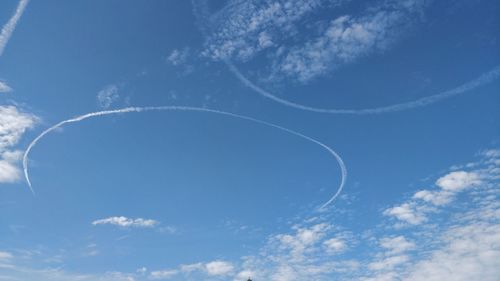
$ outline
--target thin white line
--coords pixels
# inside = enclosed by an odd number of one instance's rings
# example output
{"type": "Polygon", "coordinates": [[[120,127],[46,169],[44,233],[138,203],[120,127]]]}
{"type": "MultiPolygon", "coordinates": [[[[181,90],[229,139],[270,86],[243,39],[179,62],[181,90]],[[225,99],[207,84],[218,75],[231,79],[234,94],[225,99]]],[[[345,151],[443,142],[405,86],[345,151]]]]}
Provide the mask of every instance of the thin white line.
{"type": "Polygon", "coordinates": [[[151,106],[149,107],[129,107],[120,109],[95,112],[89,113],[62,121],[45,130],[32,141],[28,146],[23,156],[23,165],[24,175],[30,189],[33,194],[35,193],[30,180],[29,173],[29,165],[28,167],[29,154],[36,144],[47,134],[66,124],[79,122],[89,118],[115,114],[152,111],[192,111],[214,113],[233,117],[261,124],[281,130],[314,143],[320,146],[326,150],[335,158],[339,165],[341,170],[341,182],[335,194],[325,203],[318,209],[322,209],[326,207],[330,204],[339,196],[343,189],[347,178],[347,169],[342,159],[333,149],[319,141],[310,137],[278,125],[250,117],[228,112],[217,110],[204,108],[181,106],[151,106]]]}

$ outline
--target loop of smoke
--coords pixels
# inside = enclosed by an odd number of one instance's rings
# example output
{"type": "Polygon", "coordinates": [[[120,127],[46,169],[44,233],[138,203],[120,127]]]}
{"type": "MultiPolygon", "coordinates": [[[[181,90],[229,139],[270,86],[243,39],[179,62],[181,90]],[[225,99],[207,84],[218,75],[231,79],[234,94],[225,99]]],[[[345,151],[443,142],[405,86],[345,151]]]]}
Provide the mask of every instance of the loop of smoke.
{"type": "MultiPolygon", "coordinates": [[[[285,106],[306,111],[319,113],[340,114],[362,115],[371,114],[377,114],[395,112],[426,106],[443,100],[472,90],[476,88],[492,82],[496,80],[500,77],[500,64],[489,71],[482,74],[478,77],[450,90],[443,91],[439,93],[412,101],[372,108],[353,109],[331,108],[321,108],[309,106],[297,103],[281,98],[266,90],[260,87],[246,77],[241,72],[230,60],[226,59],[224,62],[230,70],[243,85],[251,89],[262,96],[285,106]]],[[[198,1],[192,0],[193,10],[196,17],[199,23],[198,27],[205,38],[206,39],[211,31],[213,23],[208,9],[206,0],[202,0],[198,1]]]]}
{"type": "Polygon", "coordinates": [[[358,109],[334,109],[312,107],[292,102],[288,100],[278,97],[256,85],[242,74],[231,62],[227,61],[225,62],[231,72],[247,87],[253,90],[263,96],[286,106],[302,110],[319,113],[342,114],[364,115],[367,114],[377,114],[401,111],[433,104],[443,100],[472,90],[478,87],[494,81],[500,77],[500,65],[472,80],[456,88],[449,90],[430,96],[418,99],[413,101],[395,104],[381,107],[358,109]]]}
{"type": "Polygon", "coordinates": [[[323,209],[329,205],[339,196],[343,189],[347,178],[347,169],[342,159],[333,149],[319,141],[303,134],[281,126],[250,117],[228,112],[218,110],[203,108],[183,106],[151,106],[149,107],[129,107],[120,109],[95,112],[89,113],[62,121],[45,130],[32,141],[28,146],[23,156],[23,165],[24,175],[30,189],[33,194],[35,193],[30,180],[28,162],[30,152],[39,141],[47,134],[66,124],[79,122],[89,118],[98,117],[107,115],[127,113],[137,113],[151,111],[193,111],[198,112],[213,113],[228,116],[245,120],[260,124],[280,130],[299,137],[316,144],[328,151],[337,161],[341,170],[341,181],[337,190],[333,196],[318,209],[323,209]]]}

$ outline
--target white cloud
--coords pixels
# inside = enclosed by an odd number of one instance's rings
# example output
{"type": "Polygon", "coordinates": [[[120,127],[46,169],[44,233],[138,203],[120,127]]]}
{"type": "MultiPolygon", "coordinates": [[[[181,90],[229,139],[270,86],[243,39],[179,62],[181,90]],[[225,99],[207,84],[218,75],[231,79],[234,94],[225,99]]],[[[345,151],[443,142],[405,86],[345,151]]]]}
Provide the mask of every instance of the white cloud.
{"type": "Polygon", "coordinates": [[[213,261],[206,264],[205,263],[205,268],[208,275],[214,276],[223,275],[227,275],[233,271],[234,270],[234,266],[229,262],[223,261],[213,261]]]}
{"type": "Polygon", "coordinates": [[[245,281],[252,277],[254,277],[254,279],[257,275],[257,273],[251,270],[243,270],[238,273],[233,280],[236,281],[245,281]]]}
{"type": "Polygon", "coordinates": [[[271,37],[267,32],[264,31],[260,33],[258,38],[259,46],[262,48],[266,48],[272,46],[273,44],[271,37]]]}
{"type": "Polygon", "coordinates": [[[405,274],[408,281],[426,281],[449,280],[463,281],[468,280],[475,280],[492,281],[497,280],[500,275],[500,207],[497,201],[493,199],[477,209],[472,210],[459,217],[465,217],[466,221],[456,223],[435,239],[442,242],[442,246],[429,253],[428,257],[410,266],[405,274]],[[485,210],[492,211],[493,216],[483,216],[485,210]]]}
{"type": "Polygon", "coordinates": [[[103,225],[107,224],[112,225],[123,227],[133,227],[150,228],[155,226],[159,224],[159,222],[155,220],[139,218],[133,219],[122,216],[118,216],[120,217],[111,217],[103,219],[96,220],[91,223],[94,225],[103,225]]]}
{"type": "Polygon", "coordinates": [[[116,85],[111,84],[106,86],[101,90],[98,92],[97,97],[98,102],[100,107],[104,109],[106,109],[110,107],[113,103],[117,101],[119,97],[118,92],[118,86],[116,85]]]}
{"type": "Polygon", "coordinates": [[[295,26],[296,22],[322,5],[324,1],[320,0],[276,0],[254,1],[242,1],[232,0],[218,13],[213,16],[211,20],[215,25],[215,31],[207,40],[207,48],[204,52],[205,55],[214,59],[219,60],[234,58],[245,60],[250,58],[260,51],[269,47],[272,42],[270,39],[272,34],[280,39],[288,37],[295,26]]]}
{"type": "MultiPolygon", "coordinates": [[[[497,169],[500,164],[497,160],[500,155],[494,149],[481,154],[482,158],[478,161],[469,163],[465,166],[473,169],[469,171],[460,171],[448,173],[437,180],[436,184],[441,190],[432,192],[427,190],[417,192],[412,199],[423,200],[421,207],[428,203],[444,208],[450,201],[458,192],[464,192],[467,196],[463,202],[459,201],[451,208],[452,214],[443,214],[431,217],[429,212],[429,216],[413,235],[415,241],[410,241],[402,236],[395,236],[381,239],[380,244],[385,250],[381,253],[375,254],[375,259],[366,265],[371,272],[360,280],[393,281],[398,280],[419,281],[455,280],[459,281],[472,280],[483,280],[490,281],[497,280],[500,275],[500,205],[498,187],[497,169]],[[444,201],[436,199],[441,196],[446,197],[444,201]],[[445,219],[446,223],[438,223],[441,219],[445,219]]],[[[418,202],[410,201],[414,208],[418,202]]]]}
{"type": "MultiPolygon", "coordinates": [[[[483,159],[470,166],[475,168],[466,172],[478,174],[482,181],[473,189],[461,189],[464,196],[454,204],[442,204],[439,208],[449,207],[449,212],[431,212],[424,208],[428,205],[438,208],[431,202],[414,196],[401,205],[407,204],[405,208],[417,213],[426,214],[425,221],[404,230],[389,228],[382,222],[381,228],[371,229],[355,240],[345,232],[337,233],[344,227],[330,224],[342,212],[316,214],[311,219],[299,218],[299,223],[292,226],[287,232],[270,235],[265,245],[252,256],[244,256],[237,260],[216,260],[211,262],[189,264],[170,269],[153,271],[139,271],[135,274],[120,274],[127,279],[136,278],[184,280],[229,280],[240,281],[252,276],[256,280],[287,281],[312,280],[339,280],[390,281],[479,280],[494,281],[500,274],[500,205],[498,187],[498,181],[486,176],[498,167],[497,156],[486,156],[482,155],[483,159]],[[328,246],[336,250],[341,249],[347,240],[354,245],[332,257],[328,246]]],[[[108,273],[98,276],[85,276],[80,280],[115,280],[108,273]]],[[[79,280],[68,278],[43,278],[40,280],[79,280]]],[[[449,192],[436,185],[437,192],[449,192]]],[[[22,280],[32,280],[33,278],[18,278],[22,280]]]]}
{"type": "Polygon", "coordinates": [[[10,252],[0,251],[0,261],[7,261],[12,259],[13,257],[13,256],[10,252]]]}
{"type": "Polygon", "coordinates": [[[161,271],[154,271],[150,272],[149,278],[155,280],[159,280],[170,279],[179,273],[178,272],[177,270],[163,270],[161,271]]]}
{"type": "Polygon", "coordinates": [[[21,173],[17,165],[20,159],[21,151],[17,150],[12,150],[12,147],[16,145],[27,130],[33,128],[39,119],[31,114],[19,111],[17,107],[13,106],[0,106],[0,183],[11,183],[19,180],[21,173]]]}
{"type": "Polygon", "coordinates": [[[416,246],[413,242],[409,241],[403,236],[397,236],[395,237],[385,237],[380,240],[380,245],[389,252],[386,253],[388,254],[399,254],[416,248],[416,246]]]}
{"type": "Polygon", "coordinates": [[[204,269],[204,265],[201,263],[196,263],[194,264],[182,265],[181,264],[180,269],[182,272],[189,273],[195,271],[202,270],[204,269]]]}
{"type": "Polygon", "coordinates": [[[390,256],[381,260],[376,261],[369,264],[368,267],[372,270],[378,271],[381,270],[391,270],[395,268],[397,266],[406,263],[409,259],[410,258],[406,255],[398,255],[394,256],[390,256]]]}
{"type": "MultiPolygon", "coordinates": [[[[426,190],[421,190],[415,193],[411,200],[400,205],[388,209],[384,211],[384,215],[394,217],[399,220],[412,225],[418,225],[427,221],[426,213],[437,210],[432,207],[443,207],[453,201],[457,194],[471,187],[477,186],[482,183],[481,176],[479,172],[484,173],[481,169],[476,172],[454,171],[449,173],[439,178],[434,184],[442,189],[436,191],[426,190]]],[[[484,177],[490,177],[496,172],[490,168],[484,177]]],[[[475,163],[473,166],[479,165],[479,163],[475,163]]]]}
{"type": "Polygon", "coordinates": [[[305,82],[325,73],[342,64],[349,63],[369,54],[386,50],[400,35],[405,26],[410,21],[410,15],[416,12],[414,6],[409,6],[402,4],[395,4],[390,7],[378,7],[371,10],[375,11],[360,17],[355,17],[347,15],[339,17],[331,21],[330,25],[322,35],[305,43],[301,46],[294,46],[281,60],[274,63],[274,67],[275,75],[280,73],[303,82],[305,82]]]}
{"type": "Polygon", "coordinates": [[[167,62],[168,62],[174,66],[178,66],[185,63],[190,53],[190,49],[187,47],[185,48],[180,50],[176,49],[171,52],[167,58],[167,62]]]}
{"type": "Polygon", "coordinates": [[[454,194],[452,192],[444,191],[436,191],[423,190],[416,192],[413,197],[415,199],[420,199],[426,202],[428,202],[434,205],[439,206],[445,205],[451,202],[453,198],[454,194]]]}
{"type": "Polygon", "coordinates": [[[12,89],[9,85],[8,86],[6,82],[2,81],[0,81],[0,93],[7,93],[12,91],[12,89]]]}
{"type": "Polygon", "coordinates": [[[32,128],[38,119],[37,117],[31,114],[19,111],[17,107],[13,106],[0,106],[0,151],[3,152],[7,148],[17,144],[21,137],[28,129],[32,128]]]}
{"type": "Polygon", "coordinates": [[[337,238],[332,238],[323,242],[323,244],[328,252],[332,254],[335,254],[344,251],[347,247],[347,246],[344,240],[337,238]]]}
{"type": "Polygon", "coordinates": [[[313,250],[317,242],[321,240],[327,233],[330,227],[327,223],[322,223],[309,227],[297,227],[296,233],[292,235],[288,234],[284,234],[276,235],[275,238],[279,243],[279,247],[283,249],[290,249],[290,258],[295,261],[303,259],[305,254],[313,250]]]}
{"type": "Polygon", "coordinates": [[[457,192],[469,187],[479,185],[481,182],[479,175],[473,172],[460,171],[456,171],[448,174],[440,178],[436,181],[436,185],[447,191],[457,192]]]}
{"type": "Polygon", "coordinates": [[[269,76],[273,78],[286,77],[305,82],[324,74],[340,65],[352,62],[367,55],[387,50],[422,13],[427,1],[422,0],[400,1],[383,1],[377,5],[373,5],[358,15],[345,15],[330,19],[327,28],[320,28],[320,22],[312,23],[307,16],[323,10],[332,10],[330,14],[336,14],[334,9],[348,1],[296,0],[234,1],[230,2],[222,9],[210,18],[214,32],[207,38],[206,49],[203,54],[215,60],[234,60],[247,61],[267,49],[272,49],[271,63],[272,67],[269,76]],[[298,34],[297,30],[307,28],[307,32],[298,34]]]}
{"type": "Polygon", "coordinates": [[[392,216],[400,220],[413,225],[417,225],[422,223],[426,221],[427,219],[422,211],[413,203],[404,203],[402,204],[385,210],[383,214],[387,216],[392,216]]]}

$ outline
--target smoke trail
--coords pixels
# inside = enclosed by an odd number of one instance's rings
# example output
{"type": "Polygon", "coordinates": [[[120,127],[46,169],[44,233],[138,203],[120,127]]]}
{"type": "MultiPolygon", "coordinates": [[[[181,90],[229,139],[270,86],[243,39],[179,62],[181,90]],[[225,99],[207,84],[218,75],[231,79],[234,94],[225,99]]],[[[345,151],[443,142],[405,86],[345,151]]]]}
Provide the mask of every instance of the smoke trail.
{"type": "Polygon", "coordinates": [[[233,74],[246,86],[263,96],[279,103],[283,105],[298,109],[320,113],[343,114],[354,114],[358,115],[371,114],[376,114],[394,112],[420,107],[436,103],[443,100],[472,90],[478,87],[492,82],[500,77],[500,65],[472,80],[456,88],[449,90],[413,101],[395,104],[381,107],[360,109],[332,109],[311,107],[296,103],[280,98],[261,88],[248,79],[230,62],[226,60],[226,63],[233,74]]]}
{"type": "Polygon", "coordinates": [[[218,110],[194,107],[180,106],[151,106],[149,107],[129,107],[120,109],[95,112],[82,115],[66,120],[62,121],[47,129],[35,138],[28,146],[23,156],[23,165],[24,175],[30,189],[33,194],[35,193],[30,180],[28,162],[30,152],[34,147],[44,136],[66,124],[79,122],[89,118],[115,114],[152,111],[193,111],[211,113],[213,113],[238,118],[281,130],[314,143],[320,146],[326,150],[335,158],[339,165],[341,170],[341,182],[336,192],[327,202],[322,205],[319,209],[325,208],[335,200],[343,190],[347,176],[347,169],[341,157],[331,148],[319,141],[295,131],[288,129],[284,127],[250,117],[228,112],[218,110]]]}
{"type": "MultiPolygon", "coordinates": [[[[465,93],[483,85],[493,82],[500,77],[500,65],[495,66],[493,69],[466,83],[456,88],[438,93],[434,95],[418,99],[413,101],[394,104],[386,106],[371,108],[353,109],[331,108],[319,108],[296,103],[279,97],[258,86],[243,75],[235,65],[230,60],[225,60],[224,62],[232,73],[247,87],[253,90],[259,94],[267,98],[286,106],[302,110],[319,113],[342,114],[360,115],[371,114],[377,114],[395,112],[426,106],[460,94],[465,93]]],[[[199,22],[198,26],[203,36],[208,37],[213,23],[207,8],[208,4],[205,0],[199,1],[192,0],[193,12],[199,22]]]]}
{"type": "Polygon", "coordinates": [[[30,0],[20,0],[16,9],[14,13],[7,23],[3,26],[1,31],[0,34],[0,56],[2,55],[6,45],[8,42],[17,24],[17,23],[22,15],[29,1],[30,0]]]}

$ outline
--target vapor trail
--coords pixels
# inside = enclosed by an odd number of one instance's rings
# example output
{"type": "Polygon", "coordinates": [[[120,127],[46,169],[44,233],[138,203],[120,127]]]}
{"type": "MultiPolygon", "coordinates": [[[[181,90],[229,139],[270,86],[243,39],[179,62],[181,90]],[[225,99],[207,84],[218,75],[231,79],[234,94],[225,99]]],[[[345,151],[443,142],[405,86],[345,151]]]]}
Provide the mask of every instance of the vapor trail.
{"type": "Polygon", "coordinates": [[[7,23],[3,26],[1,31],[0,34],[0,56],[2,55],[6,45],[8,42],[17,24],[17,23],[22,15],[29,1],[30,0],[20,0],[16,9],[14,13],[7,23]]]}
{"type": "Polygon", "coordinates": [[[23,156],[23,165],[24,175],[30,189],[33,194],[35,193],[30,180],[28,162],[30,152],[34,147],[44,136],[66,124],[79,122],[90,118],[108,115],[126,113],[136,113],[150,111],[191,111],[213,113],[237,118],[272,127],[307,140],[316,144],[328,151],[337,161],[341,170],[341,182],[335,194],[319,208],[322,209],[326,207],[336,199],[343,190],[347,176],[347,169],[341,157],[331,148],[319,141],[300,133],[275,124],[260,120],[250,117],[228,112],[218,110],[195,107],[179,106],[151,106],[149,107],[129,107],[120,109],[95,112],[89,113],[62,121],[47,129],[35,138],[28,146],[23,156]]]}
{"type": "MultiPolygon", "coordinates": [[[[391,105],[379,107],[358,109],[328,108],[321,108],[309,106],[293,102],[279,97],[260,87],[244,76],[234,64],[229,60],[225,60],[224,62],[232,73],[247,87],[253,90],[259,94],[267,98],[286,106],[302,110],[319,113],[342,114],[360,115],[396,112],[426,106],[443,100],[472,90],[483,85],[493,82],[500,77],[500,65],[495,66],[493,69],[466,83],[453,89],[441,92],[434,95],[407,102],[399,103],[391,105]]],[[[198,26],[205,38],[208,38],[213,21],[208,10],[206,1],[201,1],[197,2],[192,0],[192,4],[194,9],[194,13],[200,23],[198,26]]]]}
{"type": "Polygon", "coordinates": [[[492,82],[500,77],[500,65],[472,80],[456,88],[449,90],[430,96],[418,99],[413,101],[395,104],[387,106],[361,109],[332,109],[312,107],[296,103],[280,98],[261,88],[247,78],[230,62],[226,60],[226,63],[233,74],[246,86],[263,96],[286,106],[298,109],[320,113],[343,114],[353,114],[357,115],[372,114],[376,114],[401,111],[424,106],[435,103],[448,98],[470,91],[478,87],[492,82]]]}

